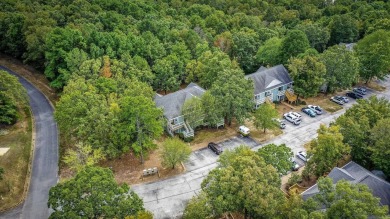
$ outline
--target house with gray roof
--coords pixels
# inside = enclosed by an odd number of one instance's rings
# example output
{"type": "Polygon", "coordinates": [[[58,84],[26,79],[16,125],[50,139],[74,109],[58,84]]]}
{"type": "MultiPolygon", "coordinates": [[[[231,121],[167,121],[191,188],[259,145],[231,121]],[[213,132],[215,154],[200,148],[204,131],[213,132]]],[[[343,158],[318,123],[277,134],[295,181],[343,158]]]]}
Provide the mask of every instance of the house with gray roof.
{"type": "MultiPolygon", "coordinates": [[[[356,163],[352,161],[347,164],[341,168],[336,167],[332,169],[332,170],[328,175],[328,177],[332,178],[334,184],[341,180],[346,180],[352,184],[356,184],[358,183],[367,185],[371,190],[374,196],[380,198],[380,202],[382,205],[386,205],[390,207],[390,183],[381,178],[380,178],[361,166],[356,163]]],[[[302,198],[305,200],[315,195],[319,192],[317,184],[316,184],[309,188],[301,194],[302,198]]]]}
{"type": "Polygon", "coordinates": [[[290,90],[292,93],[292,85],[293,81],[292,81],[286,68],[282,65],[278,65],[270,68],[266,68],[262,66],[255,72],[251,74],[244,76],[248,79],[253,80],[254,84],[254,98],[255,108],[258,108],[259,105],[267,101],[273,102],[276,101],[283,101],[285,98],[285,94],[286,90],[290,90]]]}
{"type": "MultiPolygon", "coordinates": [[[[194,132],[191,126],[185,121],[185,117],[182,114],[182,107],[186,101],[192,98],[200,98],[204,94],[205,90],[196,84],[191,82],[186,88],[163,96],[161,95],[156,95],[154,99],[156,106],[162,108],[164,117],[167,121],[166,125],[166,129],[169,134],[173,136],[175,132],[176,133],[182,133],[186,137],[194,137],[194,132]]],[[[204,120],[201,117],[200,120],[204,120]]]]}

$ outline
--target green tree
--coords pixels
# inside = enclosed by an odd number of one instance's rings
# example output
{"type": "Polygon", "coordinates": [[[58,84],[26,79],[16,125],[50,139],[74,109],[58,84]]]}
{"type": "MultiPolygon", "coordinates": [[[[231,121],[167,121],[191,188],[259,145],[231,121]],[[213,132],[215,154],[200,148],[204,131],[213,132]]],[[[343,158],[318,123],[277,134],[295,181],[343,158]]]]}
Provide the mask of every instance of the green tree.
{"type": "Polygon", "coordinates": [[[271,165],[266,165],[263,159],[258,156],[255,152],[251,151],[248,147],[241,146],[232,151],[226,151],[219,157],[219,168],[213,169],[204,180],[201,185],[202,189],[206,196],[213,211],[217,216],[227,212],[239,212],[244,214],[246,219],[249,216],[255,218],[271,218],[275,217],[279,214],[280,206],[284,203],[285,199],[283,194],[280,189],[281,182],[277,171],[271,165]]]}
{"type": "Polygon", "coordinates": [[[258,66],[256,59],[256,53],[259,48],[259,42],[257,34],[254,30],[247,28],[242,28],[239,32],[234,32],[232,37],[233,39],[233,47],[232,52],[233,56],[238,62],[245,73],[251,73],[255,71],[258,66]]]}
{"type": "Polygon", "coordinates": [[[26,49],[25,40],[24,29],[23,29],[26,22],[26,17],[23,13],[13,12],[0,12],[0,50],[12,56],[17,58],[21,57],[26,49]]]}
{"type": "Polygon", "coordinates": [[[327,84],[327,89],[329,92],[333,92],[337,89],[342,88],[340,89],[345,89],[350,87],[358,81],[359,73],[359,59],[355,56],[353,52],[347,50],[344,46],[340,46],[336,45],[336,46],[331,47],[326,50],[322,54],[320,58],[324,64],[326,68],[325,80],[327,84]]]}
{"type": "Polygon", "coordinates": [[[359,35],[358,25],[358,21],[348,14],[345,14],[341,15],[337,15],[333,16],[331,21],[329,25],[330,33],[330,38],[329,43],[330,45],[334,45],[340,43],[350,43],[354,42],[358,39],[359,35]]]}
{"type": "Polygon", "coordinates": [[[162,59],[157,60],[153,68],[154,73],[155,71],[156,77],[154,81],[154,87],[155,89],[164,91],[166,94],[166,91],[174,91],[178,89],[180,84],[180,82],[179,78],[175,73],[174,63],[168,58],[167,57],[162,59]]]}
{"type": "Polygon", "coordinates": [[[198,195],[193,197],[188,203],[184,211],[183,215],[183,219],[197,219],[201,218],[206,219],[211,218],[212,212],[211,206],[208,203],[209,201],[207,197],[204,192],[202,192],[198,195]]]}
{"type": "Polygon", "coordinates": [[[163,150],[161,156],[163,165],[168,167],[172,167],[173,170],[177,164],[181,162],[185,162],[189,157],[191,153],[191,148],[185,143],[179,139],[177,138],[169,138],[164,141],[163,146],[163,150]]]}
{"type": "Polygon", "coordinates": [[[206,91],[203,95],[201,99],[202,103],[202,106],[204,110],[204,119],[203,121],[211,126],[215,126],[220,123],[223,122],[223,112],[221,108],[218,104],[218,102],[216,98],[209,92],[211,91],[206,91]]]}
{"type": "Polygon", "coordinates": [[[277,169],[278,173],[285,175],[291,168],[292,164],[291,163],[291,159],[293,156],[291,149],[284,144],[278,145],[280,146],[273,144],[269,144],[262,147],[257,151],[258,155],[264,159],[265,163],[271,165],[276,169],[277,169]]]}
{"type": "Polygon", "coordinates": [[[310,152],[312,155],[307,163],[305,171],[318,177],[328,172],[337,165],[339,160],[343,158],[344,156],[349,154],[351,149],[349,145],[343,143],[343,137],[338,126],[332,126],[328,128],[322,124],[318,131],[318,137],[310,142],[310,152]]]}
{"type": "Polygon", "coordinates": [[[279,125],[277,121],[274,120],[279,117],[278,111],[270,104],[261,104],[254,114],[254,124],[257,129],[263,129],[264,133],[266,132],[266,129],[274,129],[278,127],[279,125]]]}
{"type": "Polygon", "coordinates": [[[223,117],[227,120],[228,124],[231,125],[232,119],[235,118],[240,122],[244,122],[242,121],[249,116],[249,112],[253,107],[253,95],[254,89],[253,82],[244,78],[244,75],[242,71],[238,69],[234,69],[230,70],[225,70],[219,73],[217,78],[209,92],[215,97],[219,107],[221,108],[223,117]]]}
{"type": "Polygon", "coordinates": [[[118,141],[126,144],[130,144],[132,149],[135,153],[140,155],[142,164],[144,161],[143,157],[149,148],[150,149],[155,148],[155,144],[153,143],[153,139],[157,138],[163,133],[162,110],[156,107],[152,99],[142,96],[126,96],[120,100],[120,108],[119,119],[117,129],[118,133],[118,141]]]}
{"type": "Polygon", "coordinates": [[[320,62],[319,58],[310,56],[306,56],[302,58],[293,58],[289,60],[288,67],[291,75],[294,82],[294,91],[297,95],[305,97],[315,96],[318,92],[320,87],[324,82],[324,77],[326,73],[326,68],[324,64],[320,62]]]}
{"type": "Polygon", "coordinates": [[[370,139],[374,142],[369,149],[372,153],[371,158],[374,164],[377,168],[381,170],[388,176],[390,176],[390,160],[388,159],[390,155],[390,118],[385,118],[387,119],[382,119],[377,122],[375,126],[371,129],[370,133],[371,133],[370,139]]]}
{"type": "Polygon", "coordinates": [[[186,100],[182,108],[182,115],[184,115],[184,117],[187,123],[193,128],[195,128],[203,124],[203,120],[205,116],[205,114],[201,98],[193,97],[193,98],[186,100]]]}
{"type": "Polygon", "coordinates": [[[115,182],[113,173],[108,169],[97,167],[87,167],[70,180],[60,183],[50,189],[49,195],[48,206],[54,211],[49,218],[123,218],[127,216],[135,215],[140,212],[144,211],[143,202],[128,186],[126,183],[120,186],[115,182]]]}
{"type": "Polygon", "coordinates": [[[310,48],[309,42],[305,33],[299,30],[292,30],[287,33],[287,34],[285,38],[283,38],[283,40],[281,44],[281,59],[282,63],[287,63],[287,62],[290,58],[295,57],[301,53],[305,52],[308,48],[310,48]]]}
{"type": "Polygon", "coordinates": [[[381,206],[379,198],[373,196],[369,188],[364,184],[353,184],[343,180],[337,182],[336,186],[333,186],[333,180],[328,177],[318,179],[318,185],[319,193],[312,198],[318,205],[319,208],[323,204],[327,209],[325,213],[327,218],[343,218],[347,219],[358,218],[365,218],[372,217],[381,218],[386,216],[388,212],[387,206],[381,206]]]}
{"type": "Polygon", "coordinates": [[[94,150],[91,145],[85,144],[84,145],[81,141],[75,145],[75,149],[68,149],[64,158],[64,163],[68,165],[71,169],[77,172],[80,172],[83,168],[94,165],[100,161],[105,159],[104,155],[101,149],[101,148],[94,150]]]}
{"type": "Polygon", "coordinates": [[[63,28],[56,27],[47,36],[45,42],[46,47],[45,58],[46,62],[45,69],[45,74],[47,78],[51,80],[51,86],[58,89],[62,88],[66,84],[66,80],[63,75],[59,71],[59,69],[66,69],[66,64],[65,60],[67,53],[76,48],[82,49],[85,48],[85,40],[82,35],[81,31],[69,27],[63,28]]]}
{"type": "Polygon", "coordinates": [[[269,66],[274,66],[280,64],[281,56],[281,51],[282,39],[281,39],[277,37],[273,37],[264,42],[259,48],[256,55],[257,59],[262,65],[269,66]]]}
{"type": "Polygon", "coordinates": [[[364,79],[368,83],[371,79],[375,77],[379,79],[383,79],[387,75],[389,74],[390,64],[390,31],[379,30],[366,36],[356,44],[355,50],[360,62],[360,77],[364,79]]]}
{"type": "Polygon", "coordinates": [[[329,30],[325,27],[323,27],[316,23],[308,22],[304,22],[304,23],[297,25],[297,27],[296,28],[304,32],[306,35],[309,41],[311,47],[316,49],[317,51],[321,52],[325,50],[328,42],[330,38],[330,34],[329,30]]]}

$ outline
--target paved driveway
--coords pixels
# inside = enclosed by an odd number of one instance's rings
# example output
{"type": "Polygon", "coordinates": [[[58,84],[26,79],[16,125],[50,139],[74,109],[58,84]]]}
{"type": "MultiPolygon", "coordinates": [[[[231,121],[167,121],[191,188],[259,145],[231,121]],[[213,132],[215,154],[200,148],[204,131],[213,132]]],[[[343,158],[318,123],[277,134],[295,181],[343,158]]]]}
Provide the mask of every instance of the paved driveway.
{"type": "MultiPolygon", "coordinates": [[[[19,80],[27,90],[29,98],[29,102],[35,119],[35,130],[36,134],[35,143],[35,149],[32,166],[32,172],[29,190],[26,201],[18,207],[6,213],[0,214],[0,218],[20,218],[43,219],[48,218],[50,214],[49,209],[47,206],[48,196],[49,189],[57,183],[58,163],[58,155],[57,126],[53,117],[53,109],[42,93],[23,78],[19,77],[19,80]]],[[[4,67],[0,66],[0,69],[5,70],[14,75],[18,76],[17,74],[4,67]]]]}
{"type": "MultiPolygon", "coordinates": [[[[166,218],[180,218],[187,203],[190,199],[200,191],[200,185],[202,181],[209,172],[209,171],[217,166],[216,160],[219,157],[212,152],[207,147],[192,153],[188,162],[185,164],[187,172],[181,175],[168,179],[144,184],[134,185],[133,188],[140,197],[144,199],[145,207],[152,212],[157,219],[166,218]]],[[[302,113],[302,122],[298,127],[286,121],[286,128],[283,134],[263,144],[258,144],[250,138],[242,138],[238,136],[220,143],[224,150],[232,149],[242,144],[250,146],[253,150],[257,150],[263,146],[270,143],[274,143],[278,145],[283,143],[290,147],[295,155],[298,151],[303,150],[303,145],[317,136],[317,131],[321,123],[327,125],[341,115],[357,101],[350,99],[350,102],[344,105],[342,110],[332,113],[328,113],[312,118],[307,115],[302,113]]],[[[382,92],[378,92],[369,90],[367,97],[373,94],[390,99],[390,94],[389,90],[382,92]]],[[[390,80],[381,82],[385,86],[390,88],[390,80]]],[[[304,165],[301,160],[296,157],[294,158],[300,165],[304,165]]]]}

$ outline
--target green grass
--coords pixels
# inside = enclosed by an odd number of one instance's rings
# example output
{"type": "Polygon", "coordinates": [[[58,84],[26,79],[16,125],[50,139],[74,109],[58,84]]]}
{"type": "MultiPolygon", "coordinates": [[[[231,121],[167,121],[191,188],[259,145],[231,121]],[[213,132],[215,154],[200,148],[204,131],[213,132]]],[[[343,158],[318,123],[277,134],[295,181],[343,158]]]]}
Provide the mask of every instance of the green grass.
{"type": "Polygon", "coordinates": [[[20,202],[24,197],[23,195],[28,171],[31,152],[31,146],[32,128],[31,117],[29,109],[21,111],[21,117],[18,123],[8,128],[9,134],[0,136],[0,147],[10,147],[9,151],[4,155],[0,157],[0,166],[4,168],[3,180],[0,181],[0,196],[2,197],[0,200],[0,211],[12,207],[20,202]]]}

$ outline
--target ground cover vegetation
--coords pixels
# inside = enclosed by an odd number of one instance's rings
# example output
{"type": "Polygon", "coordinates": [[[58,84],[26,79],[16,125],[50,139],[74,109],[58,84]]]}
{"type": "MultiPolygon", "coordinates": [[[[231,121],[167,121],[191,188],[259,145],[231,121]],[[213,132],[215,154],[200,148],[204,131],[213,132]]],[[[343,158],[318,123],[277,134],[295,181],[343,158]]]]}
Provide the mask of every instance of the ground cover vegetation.
{"type": "Polygon", "coordinates": [[[390,29],[389,20],[390,3],[383,1],[353,1],[345,0],[333,2],[323,1],[256,1],[246,2],[236,1],[212,2],[199,0],[183,1],[176,0],[142,1],[97,0],[91,1],[43,1],[8,0],[0,2],[0,48],[3,52],[20,59],[43,71],[53,87],[62,93],[56,112],[56,118],[67,145],[75,145],[79,142],[91,145],[93,149],[101,149],[107,157],[116,157],[130,150],[139,155],[142,161],[147,151],[154,148],[153,139],[162,134],[161,111],[153,105],[154,91],[165,93],[177,90],[182,83],[196,82],[210,91],[202,105],[211,106],[205,113],[211,124],[223,117],[229,125],[233,118],[242,121],[250,117],[252,93],[252,85],[244,79],[244,75],[255,71],[258,67],[285,64],[291,72],[297,94],[303,97],[315,96],[320,86],[326,83],[329,92],[352,86],[360,77],[366,80],[387,75],[390,67],[390,29]],[[357,42],[356,51],[352,51],[339,44],[357,42]]]}

